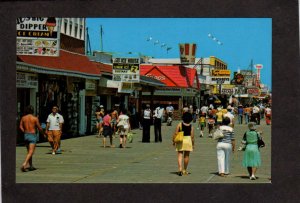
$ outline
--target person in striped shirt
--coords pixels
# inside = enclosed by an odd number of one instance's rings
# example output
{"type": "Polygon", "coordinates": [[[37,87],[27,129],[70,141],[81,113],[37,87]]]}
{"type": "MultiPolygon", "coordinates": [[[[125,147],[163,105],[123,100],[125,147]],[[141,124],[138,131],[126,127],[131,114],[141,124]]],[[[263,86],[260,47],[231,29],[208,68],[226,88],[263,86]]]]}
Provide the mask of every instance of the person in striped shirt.
{"type": "Polygon", "coordinates": [[[229,175],[230,161],[231,151],[234,152],[235,150],[235,141],[234,132],[233,128],[229,126],[230,122],[230,118],[226,117],[223,120],[223,124],[224,125],[220,126],[220,130],[222,130],[224,137],[218,139],[217,148],[216,146],[217,152],[218,172],[218,174],[222,177],[226,176],[224,175],[229,175]]]}

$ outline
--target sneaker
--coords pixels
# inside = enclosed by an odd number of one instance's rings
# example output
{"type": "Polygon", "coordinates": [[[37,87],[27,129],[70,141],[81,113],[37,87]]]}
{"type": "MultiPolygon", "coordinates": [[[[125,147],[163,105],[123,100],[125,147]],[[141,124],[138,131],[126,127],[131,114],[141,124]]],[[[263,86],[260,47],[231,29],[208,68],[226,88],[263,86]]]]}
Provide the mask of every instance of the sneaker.
{"type": "Polygon", "coordinates": [[[60,148],[55,152],[58,153],[62,153],[62,150],[60,148]]]}
{"type": "Polygon", "coordinates": [[[251,177],[250,175],[250,180],[256,180],[256,178],[253,174],[251,177]]]}
{"type": "Polygon", "coordinates": [[[55,155],[55,152],[53,150],[52,155],[55,155]]]}

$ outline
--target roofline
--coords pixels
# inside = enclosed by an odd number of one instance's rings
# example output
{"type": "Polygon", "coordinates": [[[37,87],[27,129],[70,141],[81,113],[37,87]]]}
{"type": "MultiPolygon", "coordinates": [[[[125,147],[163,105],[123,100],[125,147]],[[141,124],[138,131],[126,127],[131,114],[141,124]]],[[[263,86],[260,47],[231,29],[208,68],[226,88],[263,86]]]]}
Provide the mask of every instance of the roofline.
{"type": "Polygon", "coordinates": [[[24,67],[19,67],[17,66],[17,69],[21,70],[34,71],[38,73],[50,73],[58,75],[63,75],[68,76],[85,78],[90,79],[100,80],[101,73],[97,74],[89,74],[82,72],[78,71],[60,70],[57,69],[40,66],[35,65],[17,61],[16,64],[16,65],[26,66],[24,67]],[[29,70],[32,69],[33,67],[33,70],[29,70]]]}

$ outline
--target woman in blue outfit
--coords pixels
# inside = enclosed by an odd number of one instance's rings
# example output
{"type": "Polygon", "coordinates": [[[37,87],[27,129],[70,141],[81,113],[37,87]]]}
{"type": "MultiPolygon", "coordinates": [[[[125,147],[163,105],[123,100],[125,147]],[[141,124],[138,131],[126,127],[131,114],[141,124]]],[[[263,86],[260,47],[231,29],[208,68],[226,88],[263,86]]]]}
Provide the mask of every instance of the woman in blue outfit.
{"type": "Polygon", "coordinates": [[[247,167],[248,173],[249,173],[249,177],[251,180],[255,180],[256,178],[255,174],[257,170],[258,166],[259,168],[261,164],[261,158],[257,143],[258,139],[259,139],[259,135],[256,131],[256,128],[255,123],[252,122],[248,124],[248,126],[249,130],[244,134],[243,140],[246,141],[246,148],[243,157],[243,161],[242,163],[243,167],[247,167]]]}

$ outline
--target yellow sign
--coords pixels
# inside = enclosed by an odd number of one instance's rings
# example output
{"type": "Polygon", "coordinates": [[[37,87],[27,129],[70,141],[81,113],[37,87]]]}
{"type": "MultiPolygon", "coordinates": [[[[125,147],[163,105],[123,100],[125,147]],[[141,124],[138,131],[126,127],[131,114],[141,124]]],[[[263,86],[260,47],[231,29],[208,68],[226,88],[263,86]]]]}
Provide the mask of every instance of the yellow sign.
{"type": "Polygon", "coordinates": [[[212,76],[230,76],[230,70],[212,70],[212,76]]]}

